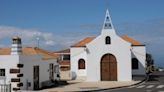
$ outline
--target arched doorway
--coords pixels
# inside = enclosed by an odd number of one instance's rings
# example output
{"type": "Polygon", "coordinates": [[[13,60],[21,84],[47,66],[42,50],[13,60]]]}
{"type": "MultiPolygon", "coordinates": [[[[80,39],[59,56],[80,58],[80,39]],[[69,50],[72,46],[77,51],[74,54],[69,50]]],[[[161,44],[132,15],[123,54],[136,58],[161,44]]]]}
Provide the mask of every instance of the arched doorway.
{"type": "Polygon", "coordinates": [[[103,57],[102,55],[100,67],[101,69],[101,74],[100,72],[101,76],[101,80],[104,81],[117,81],[117,62],[115,56],[114,56],[111,54],[105,54],[103,57]]]}

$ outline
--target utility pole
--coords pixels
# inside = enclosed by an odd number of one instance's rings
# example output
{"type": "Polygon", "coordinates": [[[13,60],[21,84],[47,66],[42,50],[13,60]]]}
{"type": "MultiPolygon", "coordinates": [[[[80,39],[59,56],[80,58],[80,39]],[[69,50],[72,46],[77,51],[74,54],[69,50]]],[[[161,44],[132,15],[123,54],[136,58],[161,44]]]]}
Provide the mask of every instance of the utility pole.
{"type": "Polygon", "coordinates": [[[39,44],[40,38],[38,37],[36,38],[37,42],[37,46],[39,49],[39,46],[40,42],[39,44]]]}

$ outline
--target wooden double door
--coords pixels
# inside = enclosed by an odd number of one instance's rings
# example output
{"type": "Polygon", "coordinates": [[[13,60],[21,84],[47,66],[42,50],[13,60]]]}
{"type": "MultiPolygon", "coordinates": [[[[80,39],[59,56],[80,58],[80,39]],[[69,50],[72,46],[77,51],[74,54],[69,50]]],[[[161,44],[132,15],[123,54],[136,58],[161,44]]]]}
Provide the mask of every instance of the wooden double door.
{"type": "Polygon", "coordinates": [[[100,66],[101,64],[100,68],[101,66],[101,80],[104,81],[117,81],[117,62],[115,56],[114,56],[110,54],[106,54],[102,57],[101,62],[100,66]]]}

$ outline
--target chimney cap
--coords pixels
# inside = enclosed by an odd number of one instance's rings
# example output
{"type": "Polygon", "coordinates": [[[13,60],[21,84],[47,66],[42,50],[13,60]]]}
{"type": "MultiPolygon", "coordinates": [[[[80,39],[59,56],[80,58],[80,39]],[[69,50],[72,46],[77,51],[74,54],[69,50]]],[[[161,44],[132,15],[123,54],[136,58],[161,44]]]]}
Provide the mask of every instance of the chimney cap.
{"type": "Polygon", "coordinates": [[[22,39],[20,37],[16,36],[11,39],[22,39]]]}

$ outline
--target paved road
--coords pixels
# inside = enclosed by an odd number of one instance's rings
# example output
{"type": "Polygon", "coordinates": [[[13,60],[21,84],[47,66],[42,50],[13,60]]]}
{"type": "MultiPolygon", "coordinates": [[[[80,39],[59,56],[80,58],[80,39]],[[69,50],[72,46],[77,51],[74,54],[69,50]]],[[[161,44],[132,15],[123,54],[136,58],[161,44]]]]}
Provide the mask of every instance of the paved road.
{"type": "Polygon", "coordinates": [[[150,76],[149,80],[144,83],[134,86],[123,88],[117,89],[113,89],[101,91],[102,92],[164,92],[164,72],[155,72],[150,76]]]}

